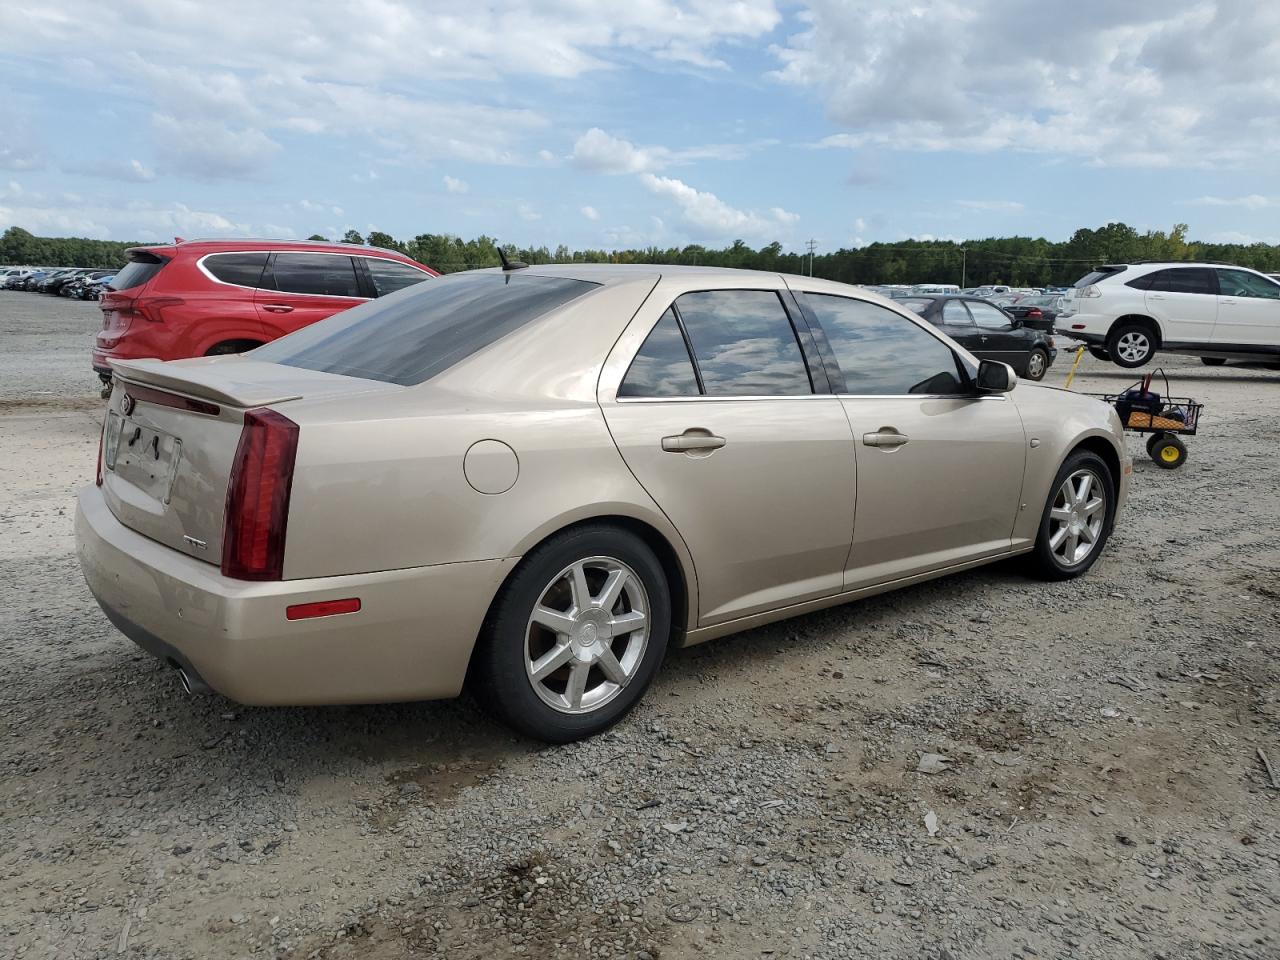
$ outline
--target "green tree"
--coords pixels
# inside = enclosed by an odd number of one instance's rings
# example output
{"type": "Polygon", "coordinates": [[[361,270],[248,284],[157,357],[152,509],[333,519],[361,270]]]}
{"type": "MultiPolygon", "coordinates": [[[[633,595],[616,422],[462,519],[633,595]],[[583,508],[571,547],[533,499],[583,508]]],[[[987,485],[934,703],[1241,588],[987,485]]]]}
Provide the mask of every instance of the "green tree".
{"type": "Polygon", "coordinates": [[[349,229],[345,233],[342,239],[343,243],[364,245],[364,239],[359,232],[353,229],[349,229]]]}
{"type": "Polygon", "coordinates": [[[328,238],[322,235],[318,234],[313,234],[306,239],[313,241],[326,241],[327,243],[328,238]]]}

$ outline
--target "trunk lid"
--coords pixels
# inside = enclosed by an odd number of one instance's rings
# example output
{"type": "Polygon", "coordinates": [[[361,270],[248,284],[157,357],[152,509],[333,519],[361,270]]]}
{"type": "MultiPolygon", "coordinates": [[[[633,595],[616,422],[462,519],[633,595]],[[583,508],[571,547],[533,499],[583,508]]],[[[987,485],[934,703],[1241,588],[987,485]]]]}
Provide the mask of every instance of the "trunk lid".
{"type": "MultiPolygon", "coordinates": [[[[154,360],[112,361],[116,382],[108,407],[103,438],[103,493],[110,510],[122,524],[153,540],[215,565],[221,561],[227,489],[247,410],[271,405],[287,416],[290,401],[403,390],[399,386],[255,361],[243,355],[168,362],[154,360]]],[[[307,442],[304,430],[299,443],[307,442]]]]}

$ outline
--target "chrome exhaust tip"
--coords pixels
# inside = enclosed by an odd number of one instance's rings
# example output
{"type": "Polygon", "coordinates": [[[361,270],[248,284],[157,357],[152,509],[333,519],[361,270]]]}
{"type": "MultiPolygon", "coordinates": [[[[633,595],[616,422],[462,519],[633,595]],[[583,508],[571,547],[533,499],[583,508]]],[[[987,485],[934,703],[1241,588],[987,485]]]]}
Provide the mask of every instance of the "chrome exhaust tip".
{"type": "Polygon", "coordinates": [[[211,688],[198,676],[187,671],[181,664],[171,660],[170,664],[176,671],[182,688],[185,693],[192,696],[211,694],[211,688]]]}

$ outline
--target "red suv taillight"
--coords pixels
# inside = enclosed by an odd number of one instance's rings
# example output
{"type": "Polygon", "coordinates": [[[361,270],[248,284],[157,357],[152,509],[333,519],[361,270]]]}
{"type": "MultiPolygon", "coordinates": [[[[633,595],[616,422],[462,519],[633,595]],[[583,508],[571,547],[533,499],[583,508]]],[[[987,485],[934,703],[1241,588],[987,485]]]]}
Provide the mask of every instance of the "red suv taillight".
{"type": "Polygon", "coordinates": [[[298,425],[275,411],[261,408],[247,411],[231,472],[227,495],[221,569],[224,576],[245,580],[281,580],[282,576],[289,503],[299,432],[298,425]]]}

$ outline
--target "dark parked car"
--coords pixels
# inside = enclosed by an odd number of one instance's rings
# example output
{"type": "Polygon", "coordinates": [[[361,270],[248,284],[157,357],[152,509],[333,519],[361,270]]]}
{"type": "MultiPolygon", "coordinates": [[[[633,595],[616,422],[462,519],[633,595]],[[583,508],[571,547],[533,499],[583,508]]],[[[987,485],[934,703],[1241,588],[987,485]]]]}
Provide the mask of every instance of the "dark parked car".
{"type": "Polygon", "coordinates": [[[1063,297],[1059,295],[1025,295],[1019,297],[1012,303],[1004,308],[1013,318],[1023,320],[1024,326],[1050,333],[1054,333],[1054,323],[1062,307],[1063,297]]]}
{"type": "Polygon", "coordinates": [[[917,296],[898,301],[901,305],[912,309],[980,359],[989,359],[1009,364],[1019,376],[1032,380],[1041,381],[1057,354],[1052,337],[1040,330],[1032,329],[991,303],[980,298],[961,296],[917,296]]]}

